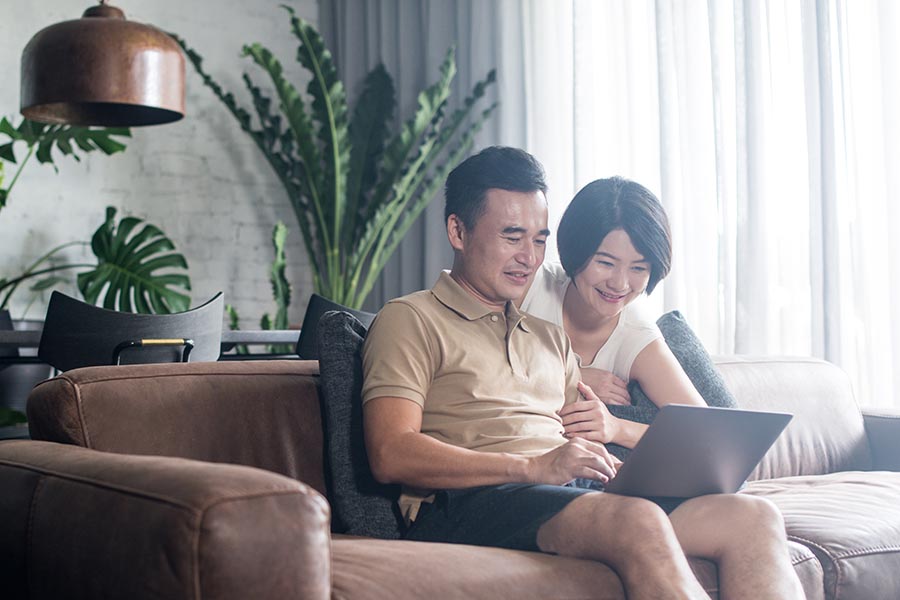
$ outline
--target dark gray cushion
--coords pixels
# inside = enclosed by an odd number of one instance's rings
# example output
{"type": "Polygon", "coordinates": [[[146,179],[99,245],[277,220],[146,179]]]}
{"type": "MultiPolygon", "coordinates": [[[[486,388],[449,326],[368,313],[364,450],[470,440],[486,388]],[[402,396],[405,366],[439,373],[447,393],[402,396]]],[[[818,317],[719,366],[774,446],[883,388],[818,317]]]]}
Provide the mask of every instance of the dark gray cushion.
{"type": "MultiPolygon", "coordinates": [[[[667,344],[697,390],[709,406],[733,408],[738,407],[735,400],[702,344],[679,311],[672,311],[661,316],[657,323],[667,344]]],[[[617,417],[648,424],[652,422],[658,412],[658,407],[650,401],[637,383],[633,382],[628,385],[632,405],[618,406],[609,405],[610,413],[617,417]]],[[[622,460],[629,450],[616,444],[608,444],[607,449],[622,460]]]]}
{"type": "Polygon", "coordinates": [[[317,324],[317,339],[320,370],[320,389],[324,431],[325,475],[332,511],[332,528],[334,532],[396,540],[401,536],[402,523],[396,503],[399,492],[399,486],[378,484],[370,470],[363,437],[361,396],[362,378],[361,352],[366,329],[353,315],[342,311],[325,312],[317,324]]]}

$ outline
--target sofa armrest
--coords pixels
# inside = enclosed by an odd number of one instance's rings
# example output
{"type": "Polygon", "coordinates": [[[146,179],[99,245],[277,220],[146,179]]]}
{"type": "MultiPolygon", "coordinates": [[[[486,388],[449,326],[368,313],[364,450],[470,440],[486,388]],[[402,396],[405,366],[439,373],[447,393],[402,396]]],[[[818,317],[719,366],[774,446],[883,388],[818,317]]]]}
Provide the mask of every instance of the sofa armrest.
{"type": "Polygon", "coordinates": [[[900,471],[900,411],[893,411],[886,409],[864,409],[862,411],[873,460],[873,470],[881,470],[900,471]]]}
{"type": "Polygon", "coordinates": [[[79,445],[101,451],[127,454],[172,456],[210,462],[254,466],[305,482],[324,493],[321,413],[318,395],[318,361],[273,360],[156,364],[78,368],[37,385],[29,396],[27,410],[32,439],[79,445]]]}
{"type": "Polygon", "coordinates": [[[223,600],[252,598],[269,599],[297,598],[324,599],[330,597],[330,510],[324,498],[305,484],[262,470],[243,466],[207,463],[179,458],[123,455],[46,442],[0,441],[0,580],[11,598],[99,598],[223,600]]]}

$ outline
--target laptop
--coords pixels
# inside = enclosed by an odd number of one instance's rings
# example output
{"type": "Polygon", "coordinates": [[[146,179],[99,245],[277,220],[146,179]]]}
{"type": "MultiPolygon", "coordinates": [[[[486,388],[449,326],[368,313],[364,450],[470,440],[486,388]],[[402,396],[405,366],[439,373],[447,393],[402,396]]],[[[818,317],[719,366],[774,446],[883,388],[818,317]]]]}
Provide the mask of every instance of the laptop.
{"type": "Polygon", "coordinates": [[[711,407],[705,407],[671,404],[663,407],[641,439],[620,467],[616,475],[605,487],[606,491],[629,496],[686,498],[709,494],[736,492],[792,418],[792,414],[711,407]]]}

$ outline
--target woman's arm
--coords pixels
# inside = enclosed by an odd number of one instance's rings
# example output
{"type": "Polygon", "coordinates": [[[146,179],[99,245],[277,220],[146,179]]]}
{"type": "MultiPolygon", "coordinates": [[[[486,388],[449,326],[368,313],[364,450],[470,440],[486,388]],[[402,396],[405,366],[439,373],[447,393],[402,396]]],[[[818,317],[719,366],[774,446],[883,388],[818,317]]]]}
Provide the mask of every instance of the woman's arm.
{"type": "Polygon", "coordinates": [[[630,375],[632,380],[637,381],[642,390],[651,401],[659,407],[669,404],[684,404],[702,406],[707,405],[694,386],[663,339],[657,339],[652,342],[639,353],[632,366],[630,375]]]}
{"type": "MultiPolygon", "coordinates": [[[[606,404],[624,404],[618,393],[624,383],[609,372],[599,371],[602,392],[596,393],[588,386],[579,387],[584,399],[567,405],[560,412],[567,437],[577,437],[603,443],[614,443],[632,449],[647,430],[647,425],[615,417],[609,413],[606,404]]],[[[706,406],[705,402],[695,388],[663,339],[656,339],[639,353],[632,366],[631,379],[637,381],[648,398],[659,407],[673,403],[706,406]]],[[[582,369],[583,378],[586,373],[596,369],[582,369]]]]}

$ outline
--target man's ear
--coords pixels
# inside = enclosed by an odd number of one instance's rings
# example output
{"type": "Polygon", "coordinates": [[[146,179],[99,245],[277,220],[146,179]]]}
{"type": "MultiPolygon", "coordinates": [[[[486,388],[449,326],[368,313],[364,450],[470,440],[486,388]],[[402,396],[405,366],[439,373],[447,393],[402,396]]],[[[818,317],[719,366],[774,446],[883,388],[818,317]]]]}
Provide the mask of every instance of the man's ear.
{"type": "Polygon", "coordinates": [[[465,226],[460,218],[456,214],[451,214],[447,220],[447,231],[448,239],[452,248],[457,251],[461,251],[464,249],[466,232],[465,226]]]}

